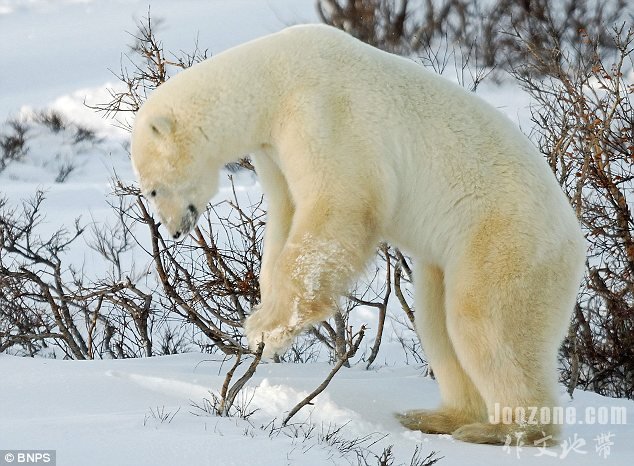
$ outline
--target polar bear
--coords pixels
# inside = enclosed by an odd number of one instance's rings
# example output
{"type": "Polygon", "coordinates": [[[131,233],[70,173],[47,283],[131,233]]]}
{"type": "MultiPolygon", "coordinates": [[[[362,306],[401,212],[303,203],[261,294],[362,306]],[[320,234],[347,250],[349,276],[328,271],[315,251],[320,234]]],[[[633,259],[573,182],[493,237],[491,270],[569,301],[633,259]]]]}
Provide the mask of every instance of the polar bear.
{"type": "Polygon", "coordinates": [[[515,433],[528,443],[557,433],[557,426],[546,421],[531,424],[520,415],[534,407],[547,409],[556,404],[556,352],[569,322],[584,264],[584,240],[576,217],[545,161],[518,128],[484,101],[407,59],[380,51],[326,25],[295,26],[223,52],[178,74],[153,92],[139,111],[133,127],[131,157],[141,187],[174,239],[185,237],[216,190],[222,166],[250,153],[269,207],[261,272],[261,305],[244,323],[252,347],[264,340],[267,355],[284,349],[300,331],[331,316],[339,298],[371,258],[380,239],[407,250],[415,262],[416,327],[441,391],[443,405],[437,410],[405,412],[399,419],[407,427],[429,433],[447,433],[467,442],[502,443],[515,433]],[[500,407],[512,409],[512,423],[495,423],[489,418],[500,407]]]}

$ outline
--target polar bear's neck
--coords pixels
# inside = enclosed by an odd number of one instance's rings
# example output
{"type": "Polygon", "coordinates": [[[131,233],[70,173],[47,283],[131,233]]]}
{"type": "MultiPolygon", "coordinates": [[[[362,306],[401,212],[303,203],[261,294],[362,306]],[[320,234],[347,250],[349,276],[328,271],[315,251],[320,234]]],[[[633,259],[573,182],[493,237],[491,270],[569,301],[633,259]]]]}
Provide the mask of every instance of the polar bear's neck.
{"type": "Polygon", "coordinates": [[[262,54],[254,54],[249,47],[239,47],[200,63],[182,72],[162,85],[157,91],[162,93],[163,104],[167,103],[176,119],[187,122],[188,127],[195,128],[190,136],[194,138],[200,138],[201,146],[208,146],[208,153],[222,163],[228,163],[255,151],[268,144],[271,132],[272,116],[274,112],[270,96],[278,93],[276,79],[271,79],[273,72],[270,65],[262,54]],[[261,79],[264,75],[268,79],[261,79]]]}

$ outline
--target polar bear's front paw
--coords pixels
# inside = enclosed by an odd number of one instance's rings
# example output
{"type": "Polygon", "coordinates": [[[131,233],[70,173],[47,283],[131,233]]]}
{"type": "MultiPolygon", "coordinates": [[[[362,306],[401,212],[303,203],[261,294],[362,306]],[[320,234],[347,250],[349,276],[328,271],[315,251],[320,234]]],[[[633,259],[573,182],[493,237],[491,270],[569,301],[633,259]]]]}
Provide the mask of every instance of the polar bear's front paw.
{"type": "Polygon", "coordinates": [[[274,320],[266,310],[258,309],[246,319],[244,327],[250,349],[255,350],[262,341],[265,344],[263,352],[263,356],[271,358],[274,354],[279,353],[290,346],[296,336],[301,332],[304,327],[299,321],[291,323],[284,323],[274,320]]]}

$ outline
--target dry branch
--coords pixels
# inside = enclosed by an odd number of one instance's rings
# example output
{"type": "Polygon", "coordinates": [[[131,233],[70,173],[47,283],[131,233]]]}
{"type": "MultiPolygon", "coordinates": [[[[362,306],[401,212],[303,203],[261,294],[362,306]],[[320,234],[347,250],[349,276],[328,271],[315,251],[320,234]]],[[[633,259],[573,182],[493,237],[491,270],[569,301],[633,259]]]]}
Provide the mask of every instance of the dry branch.
{"type": "Polygon", "coordinates": [[[337,363],[330,372],[324,381],[311,393],[293,408],[285,418],[282,423],[282,426],[286,426],[290,419],[298,413],[301,409],[307,405],[312,404],[312,400],[325,390],[333,378],[337,373],[357,352],[365,333],[365,328],[363,325],[356,335],[351,338],[348,351],[346,353],[337,363]]]}

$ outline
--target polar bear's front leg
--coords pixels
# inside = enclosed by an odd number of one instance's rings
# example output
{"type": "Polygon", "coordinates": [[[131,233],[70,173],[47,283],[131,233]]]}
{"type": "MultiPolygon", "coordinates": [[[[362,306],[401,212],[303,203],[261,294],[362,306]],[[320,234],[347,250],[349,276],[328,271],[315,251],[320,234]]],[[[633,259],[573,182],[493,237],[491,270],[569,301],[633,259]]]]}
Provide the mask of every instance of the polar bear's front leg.
{"type": "Polygon", "coordinates": [[[327,319],[335,311],[337,299],[345,292],[351,280],[363,267],[373,252],[376,241],[374,222],[369,221],[370,215],[354,209],[333,210],[333,203],[321,203],[306,209],[298,208],[289,237],[273,268],[263,271],[272,275],[260,279],[271,284],[271,292],[263,297],[261,305],[245,322],[245,331],[251,347],[255,348],[262,340],[265,344],[264,354],[270,356],[286,348],[297,334],[309,326],[327,319]]]}
{"type": "Polygon", "coordinates": [[[259,280],[261,297],[262,301],[268,301],[268,296],[273,292],[274,284],[270,282],[274,275],[273,270],[275,269],[278,258],[283,250],[288,238],[294,213],[294,207],[286,179],[280,169],[272,159],[264,154],[260,154],[252,160],[266,196],[267,202],[267,212],[266,227],[263,244],[263,253],[259,280]]]}

